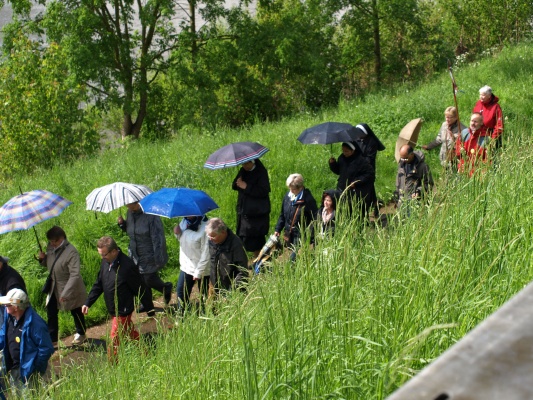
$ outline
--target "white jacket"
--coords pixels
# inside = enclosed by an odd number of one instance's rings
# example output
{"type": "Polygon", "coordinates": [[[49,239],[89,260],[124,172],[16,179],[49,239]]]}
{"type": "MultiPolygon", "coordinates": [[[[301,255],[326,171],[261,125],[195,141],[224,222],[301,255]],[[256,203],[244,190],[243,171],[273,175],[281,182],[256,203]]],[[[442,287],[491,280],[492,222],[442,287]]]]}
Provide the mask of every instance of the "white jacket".
{"type": "Polygon", "coordinates": [[[180,243],[180,254],[179,259],[180,265],[180,269],[186,273],[196,278],[201,278],[210,275],[210,261],[209,244],[205,229],[207,221],[202,221],[197,230],[197,232],[187,228],[187,222],[183,218],[179,225],[182,232],[180,235],[175,235],[180,243]]]}

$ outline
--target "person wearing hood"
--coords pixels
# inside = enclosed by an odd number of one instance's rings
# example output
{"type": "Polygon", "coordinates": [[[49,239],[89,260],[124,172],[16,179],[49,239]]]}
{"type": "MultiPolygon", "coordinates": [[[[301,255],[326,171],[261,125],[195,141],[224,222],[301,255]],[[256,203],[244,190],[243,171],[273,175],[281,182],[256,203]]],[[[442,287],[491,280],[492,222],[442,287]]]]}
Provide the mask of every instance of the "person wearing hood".
{"type": "Polygon", "coordinates": [[[486,128],[487,132],[487,136],[495,140],[495,147],[498,148],[501,146],[502,136],[504,129],[504,121],[501,107],[499,104],[499,98],[492,93],[492,88],[489,86],[484,86],[479,89],[479,99],[473,108],[472,112],[481,114],[483,117],[483,124],[486,128]]]}
{"type": "Polygon", "coordinates": [[[126,205],[128,211],[126,220],[121,216],[118,217],[118,224],[121,229],[127,233],[130,239],[128,250],[128,254],[138,267],[148,292],[146,298],[147,303],[140,306],[139,312],[146,312],[150,316],[154,314],[151,288],[155,289],[163,294],[165,305],[170,303],[173,286],[171,282],[163,282],[159,275],[159,271],[166,265],[168,258],[166,243],[162,221],[159,216],[144,213],[138,201],[126,205]]]}
{"type": "Polygon", "coordinates": [[[46,303],[48,328],[53,343],[59,340],[59,322],[58,315],[60,310],[69,311],[73,318],[76,330],[72,344],[77,345],[82,344],[86,339],[86,326],[84,316],[81,309],[86,297],[86,288],[81,275],[80,266],[80,257],[76,248],[68,240],[65,232],[60,226],[54,226],[45,233],[49,243],[46,252],[39,252],[39,260],[42,265],[46,266],[51,277],[51,286],[47,295],[46,303]]]}
{"type": "Polygon", "coordinates": [[[200,305],[203,309],[204,300],[208,297],[210,270],[210,263],[209,242],[205,230],[207,222],[207,217],[203,216],[186,216],[178,225],[174,227],[174,234],[180,245],[179,261],[180,265],[180,274],[178,279],[177,288],[178,308],[182,314],[189,309],[190,302],[189,301],[192,289],[197,283],[200,296],[200,305]]]}
{"type": "Polygon", "coordinates": [[[433,179],[428,165],[426,163],[422,151],[414,151],[412,146],[405,144],[400,149],[400,161],[398,165],[398,170],[396,180],[396,190],[395,194],[398,200],[398,206],[413,199],[421,199],[430,192],[433,186],[433,179]]]}
{"type": "Polygon", "coordinates": [[[349,203],[348,211],[351,215],[353,201],[361,202],[361,217],[363,221],[377,200],[374,187],[375,176],[375,172],[369,159],[363,156],[357,144],[353,142],[344,142],[342,145],[342,153],[336,161],[332,156],[329,160],[329,168],[334,174],[339,175],[336,189],[342,192],[346,190],[346,197],[349,203]]]}

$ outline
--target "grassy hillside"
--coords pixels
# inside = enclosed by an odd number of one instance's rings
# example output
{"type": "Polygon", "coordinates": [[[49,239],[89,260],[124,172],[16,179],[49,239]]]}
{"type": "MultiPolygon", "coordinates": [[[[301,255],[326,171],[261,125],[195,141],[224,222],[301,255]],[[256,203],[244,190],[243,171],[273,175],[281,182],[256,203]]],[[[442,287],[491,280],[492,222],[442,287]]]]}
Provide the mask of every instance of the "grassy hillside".
{"type": "MultiPolygon", "coordinates": [[[[530,281],[532,275],[533,175],[533,115],[533,46],[523,45],[489,57],[476,64],[456,69],[461,117],[466,123],[480,87],[488,83],[499,97],[506,120],[505,146],[498,163],[486,175],[469,180],[459,175],[448,179],[441,173],[437,150],[428,157],[439,186],[433,202],[417,211],[413,217],[386,230],[369,229],[362,232],[349,224],[340,224],[335,239],[318,243],[314,251],[305,248],[295,265],[275,261],[272,273],[254,279],[247,294],[236,294],[227,299],[217,316],[181,320],[177,329],[156,339],[155,348],[144,352],[135,347],[127,347],[118,367],[103,365],[98,357],[83,367],[74,368],[56,388],[62,399],[85,397],[90,398],[198,398],[303,398],[383,398],[460,338],[530,281]]],[[[444,73],[430,83],[371,95],[356,103],[343,103],[338,109],[325,111],[319,116],[302,116],[276,124],[263,124],[240,130],[223,130],[210,137],[178,137],[170,143],[131,143],[123,149],[110,150],[96,158],[20,179],[1,192],[2,203],[17,193],[19,184],[24,190],[43,188],[62,195],[74,202],[61,216],[36,227],[41,237],[52,224],[62,225],[82,256],[84,279],[88,286],[93,282],[99,263],[95,242],[104,233],[116,237],[124,249],[128,242],[116,225],[118,211],[105,215],[85,211],[85,196],[96,187],[116,181],[142,183],[157,189],[167,186],[185,186],[206,190],[221,207],[213,213],[233,225],[236,195],[230,188],[236,169],[210,171],[201,167],[210,153],[228,142],[246,140],[258,141],[271,149],[262,159],[272,178],[273,225],[285,189],[284,180],[291,172],[300,172],[317,199],[324,188],[334,187],[336,180],[327,167],[328,156],[340,154],[340,146],[304,146],[295,139],[304,128],[324,121],[367,122],[388,148],[378,155],[378,195],[386,200],[392,194],[395,174],[394,145],[401,127],[413,118],[424,117],[420,144],[433,140],[443,119],[443,110],[453,102],[449,77],[444,73]]],[[[0,253],[11,258],[11,262],[29,282],[30,297],[44,316],[39,289],[45,276],[31,256],[37,251],[33,231],[22,231],[1,236],[0,253]]],[[[170,259],[165,275],[175,282],[178,269],[178,248],[170,229],[177,221],[165,220],[170,259]]],[[[72,330],[70,316],[65,315],[60,324],[64,332],[72,330]]],[[[104,317],[103,304],[98,302],[98,313],[91,309],[92,319],[104,317]]]]}

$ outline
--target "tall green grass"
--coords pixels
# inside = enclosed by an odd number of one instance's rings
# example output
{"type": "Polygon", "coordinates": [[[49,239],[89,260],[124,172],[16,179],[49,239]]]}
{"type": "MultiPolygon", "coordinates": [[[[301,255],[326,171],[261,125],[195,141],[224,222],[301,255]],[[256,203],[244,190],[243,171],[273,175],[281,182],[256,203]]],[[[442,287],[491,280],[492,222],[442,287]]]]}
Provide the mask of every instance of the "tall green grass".
{"type": "MultiPolygon", "coordinates": [[[[488,172],[469,178],[441,173],[436,153],[428,158],[439,183],[432,200],[416,209],[410,219],[393,219],[388,228],[360,228],[351,223],[340,223],[333,239],[318,240],[314,249],[304,246],[295,264],[275,259],[271,272],[253,278],[247,293],[233,293],[217,307],[218,312],[176,321],[176,328],[136,345],[124,345],[118,367],[105,364],[105,355],[97,353],[84,364],[70,367],[49,395],[64,399],[180,398],[263,399],[297,398],[362,399],[384,398],[508,300],[532,279],[533,199],[532,110],[533,47],[524,45],[504,50],[500,56],[457,70],[456,79],[465,93],[460,96],[461,113],[466,116],[476,100],[478,87],[489,83],[500,97],[506,118],[505,148],[488,172]]],[[[85,212],[84,198],[94,187],[120,180],[143,183],[157,189],[164,186],[186,186],[207,190],[221,207],[213,213],[233,224],[236,195],[229,188],[236,170],[208,171],[201,167],[211,151],[231,141],[257,140],[271,149],[263,158],[271,179],[274,224],[285,189],[284,182],[288,173],[302,172],[308,186],[318,199],[322,190],[334,186],[336,179],[327,168],[330,146],[303,146],[295,139],[305,127],[327,120],[369,123],[388,148],[378,157],[378,191],[384,199],[392,192],[395,172],[394,145],[399,129],[412,118],[425,117],[421,139],[432,140],[442,122],[442,110],[451,103],[449,78],[444,75],[427,84],[369,96],[357,103],[346,103],[336,110],[326,110],[319,117],[304,116],[274,124],[265,124],[237,131],[222,131],[211,137],[181,137],[169,143],[132,143],[126,148],[109,151],[97,158],[21,180],[1,194],[4,200],[15,194],[18,183],[25,189],[44,188],[61,194],[75,202],[60,217],[37,226],[41,234],[54,223],[62,224],[82,256],[84,280],[89,284],[94,280],[99,262],[94,243],[103,234],[113,235],[126,248],[127,241],[116,225],[117,211],[108,215],[85,212]]],[[[12,264],[23,271],[30,283],[30,295],[38,304],[38,268],[32,258],[36,243],[31,231],[2,235],[0,254],[11,256],[12,264]]],[[[171,234],[171,226],[177,221],[164,220],[171,259],[164,273],[172,280],[177,276],[177,245],[171,234]]],[[[65,332],[70,315],[60,322],[65,332]]],[[[335,155],[341,151],[338,145],[332,147],[335,155]]],[[[95,315],[105,316],[101,308],[95,315]]]]}

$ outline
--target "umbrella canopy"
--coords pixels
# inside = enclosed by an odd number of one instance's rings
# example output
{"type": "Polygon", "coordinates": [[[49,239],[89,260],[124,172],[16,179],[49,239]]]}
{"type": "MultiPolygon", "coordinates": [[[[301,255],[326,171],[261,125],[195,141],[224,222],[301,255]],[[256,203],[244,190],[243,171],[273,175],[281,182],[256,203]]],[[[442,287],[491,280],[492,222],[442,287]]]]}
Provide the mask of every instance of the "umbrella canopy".
{"type": "Polygon", "coordinates": [[[106,213],[121,207],[125,205],[140,201],[144,197],[152,192],[152,190],[146,186],[121,182],[117,182],[93,190],[86,198],[86,210],[98,211],[106,213]]]}
{"type": "Polygon", "coordinates": [[[298,138],[299,141],[304,144],[329,144],[341,142],[351,142],[356,140],[363,135],[362,131],[356,129],[353,125],[347,123],[327,122],[317,125],[316,125],[303,131],[298,138]]]}
{"type": "Polygon", "coordinates": [[[156,215],[169,218],[177,217],[196,216],[203,215],[212,210],[219,208],[212,198],[204,192],[200,190],[179,187],[177,188],[163,188],[148,195],[140,201],[140,205],[144,213],[156,215]]]}
{"type": "Polygon", "coordinates": [[[402,129],[396,142],[395,155],[396,161],[399,162],[400,160],[400,149],[404,144],[409,144],[413,147],[415,147],[417,143],[419,134],[422,124],[422,118],[418,118],[412,120],[406,125],[402,129]]]}
{"type": "Polygon", "coordinates": [[[269,149],[256,142],[235,142],[237,143],[232,143],[220,148],[210,155],[204,165],[204,167],[212,170],[236,166],[258,158],[265,154],[269,149]]]}
{"type": "Polygon", "coordinates": [[[60,215],[64,209],[72,203],[72,202],[56,194],[43,190],[35,190],[15,196],[11,199],[0,208],[0,233],[5,233],[13,231],[27,229],[43,221],[60,215]]]}

